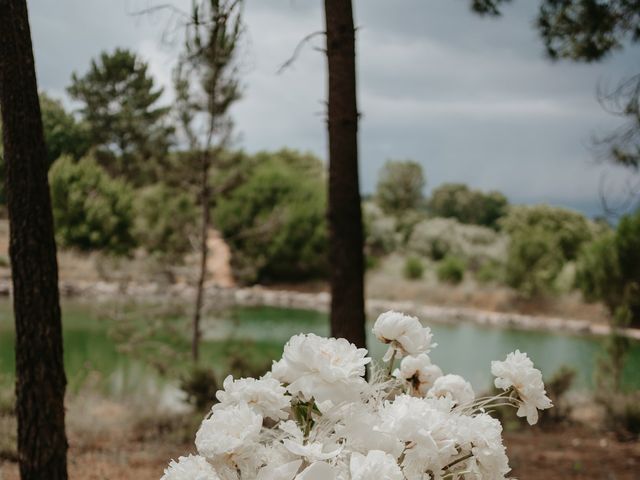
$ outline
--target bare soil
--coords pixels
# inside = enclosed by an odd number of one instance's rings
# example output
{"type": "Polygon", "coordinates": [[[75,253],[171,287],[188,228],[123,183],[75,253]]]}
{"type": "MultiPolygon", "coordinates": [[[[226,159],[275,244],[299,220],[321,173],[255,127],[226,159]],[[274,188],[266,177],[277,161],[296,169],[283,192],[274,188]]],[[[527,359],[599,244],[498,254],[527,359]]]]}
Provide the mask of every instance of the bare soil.
{"type": "MultiPolygon", "coordinates": [[[[640,479],[640,442],[620,442],[613,434],[592,431],[584,427],[574,426],[544,430],[537,428],[505,434],[505,441],[513,470],[510,475],[521,480],[635,480],[640,479]]],[[[120,435],[108,435],[85,444],[81,443],[82,438],[72,434],[70,440],[71,446],[69,460],[70,479],[75,480],[159,480],[169,460],[193,451],[193,446],[187,443],[173,443],[155,440],[135,441],[130,433],[124,432],[120,435]]],[[[19,480],[17,465],[10,462],[0,463],[0,480],[19,480]]]]}

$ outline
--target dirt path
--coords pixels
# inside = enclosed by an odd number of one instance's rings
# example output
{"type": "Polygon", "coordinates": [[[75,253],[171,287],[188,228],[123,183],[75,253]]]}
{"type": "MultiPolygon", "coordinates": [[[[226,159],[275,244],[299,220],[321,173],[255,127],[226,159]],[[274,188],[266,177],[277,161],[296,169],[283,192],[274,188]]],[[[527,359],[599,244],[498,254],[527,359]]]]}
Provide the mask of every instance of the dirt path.
{"type": "Polygon", "coordinates": [[[218,231],[214,230],[210,230],[208,238],[208,246],[210,254],[208,258],[207,267],[210,277],[217,286],[228,288],[236,286],[233,276],[231,266],[231,252],[229,247],[223,239],[218,231]]]}

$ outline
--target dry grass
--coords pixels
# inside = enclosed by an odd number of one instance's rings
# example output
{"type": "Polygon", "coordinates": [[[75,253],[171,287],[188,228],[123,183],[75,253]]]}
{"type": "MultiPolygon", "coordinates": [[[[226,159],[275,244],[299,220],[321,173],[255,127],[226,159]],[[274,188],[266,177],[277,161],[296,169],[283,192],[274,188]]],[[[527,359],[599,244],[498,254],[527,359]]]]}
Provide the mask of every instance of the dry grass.
{"type": "Polygon", "coordinates": [[[406,300],[418,303],[473,308],[492,311],[575,318],[604,323],[608,321],[607,311],[602,305],[585,303],[578,292],[552,297],[526,299],[510,288],[496,285],[479,285],[468,273],[459,285],[443,285],[436,280],[435,264],[425,262],[425,269],[423,278],[419,280],[408,280],[403,277],[404,257],[399,255],[391,255],[382,261],[377,268],[367,273],[367,297],[393,300],[406,300]]]}

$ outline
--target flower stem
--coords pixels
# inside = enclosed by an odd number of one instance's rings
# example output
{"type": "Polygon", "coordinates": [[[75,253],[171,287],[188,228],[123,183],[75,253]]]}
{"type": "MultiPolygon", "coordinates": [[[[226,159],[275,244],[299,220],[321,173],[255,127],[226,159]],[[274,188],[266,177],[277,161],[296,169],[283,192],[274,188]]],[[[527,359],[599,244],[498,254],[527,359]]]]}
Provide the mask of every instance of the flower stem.
{"type": "Polygon", "coordinates": [[[445,471],[449,469],[457,464],[462,462],[472,457],[473,455],[472,453],[468,453],[468,454],[455,460],[444,467],[443,468],[442,470],[445,471]]]}
{"type": "Polygon", "coordinates": [[[306,412],[304,426],[304,442],[306,443],[308,439],[309,435],[313,422],[312,415],[314,399],[308,402],[306,408],[306,412]]]}
{"type": "Polygon", "coordinates": [[[392,375],[394,363],[396,355],[396,350],[394,350],[391,357],[389,361],[388,376],[391,377],[392,375]]]}

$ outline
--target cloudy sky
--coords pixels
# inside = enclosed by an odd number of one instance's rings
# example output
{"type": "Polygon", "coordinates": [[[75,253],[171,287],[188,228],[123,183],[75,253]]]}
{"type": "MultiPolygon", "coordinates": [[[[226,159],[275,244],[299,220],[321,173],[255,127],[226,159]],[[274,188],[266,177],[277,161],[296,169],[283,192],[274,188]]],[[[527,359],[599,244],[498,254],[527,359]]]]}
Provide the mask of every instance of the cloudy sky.
{"type": "MultiPolygon", "coordinates": [[[[373,192],[379,169],[387,158],[410,158],[422,163],[431,189],[443,182],[465,182],[477,188],[502,190],[513,202],[544,202],[574,207],[591,214],[601,213],[600,186],[614,190],[625,180],[626,172],[596,163],[591,141],[593,135],[604,134],[619,125],[619,120],[602,111],[595,97],[596,85],[610,85],[638,71],[638,49],[629,49],[595,65],[579,65],[566,62],[552,63],[545,59],[541,42],[532,26],[538,1],[518,0],[506,7],[500,19],[480,18],[469,13],[467,0],[355,0],[355,13],[358,35],[359,107],[362,113],[360,144],[361,187],[364,192],[373,192]]],[[[242,67],[245,96],[233,111],[237,129],[237,146],[250,151],[288,147],[311,151],[326,158],[326,137],[323,118],[325,91],[325,58],[315,47],[322,47],[322,36],[303,49],[295,64],[281,75],[276,72],[302,38],[323,28],[322,2],[318,0],[247,0],[245,15],[247,30],[242,67]]],[[[131,13],[166,1],[142,0],[33,0],[29,3],[39,87],[62,99],[72,72],[86,72],[90,59],[102,51],[122,46],[134,49],[146,59],[158,81],[167,86],[164,101],[171,102],[170,80],[178,46],[167,40],[167,17],[159,16],[134,17],[131,13]]],[[[171,0],[187,8],[191,0],[171,0]]]]}

